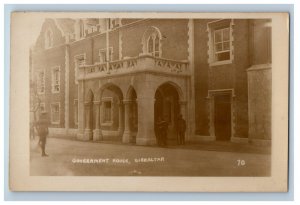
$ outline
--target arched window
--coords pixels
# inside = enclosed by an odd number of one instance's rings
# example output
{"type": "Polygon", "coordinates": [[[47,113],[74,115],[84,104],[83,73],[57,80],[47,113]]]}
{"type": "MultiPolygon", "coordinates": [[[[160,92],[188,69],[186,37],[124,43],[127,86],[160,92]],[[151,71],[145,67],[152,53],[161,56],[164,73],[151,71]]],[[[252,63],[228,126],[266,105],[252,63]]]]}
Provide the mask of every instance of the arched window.
{"type": "Polygon", "coordinates": [[[143,36],[143,52],[146,53],[150,54],[155,57],[161,57],[161,52],[162,54],[161,47],[161,34],[158,28],[154,27],[151,27],[147,29],[143,36]]]}
{"type": "Polygon", "coordinates": [[[85,36],[85,26],[83,21],[81,20],[80,19],[79,26],[79,37],[82,38],[85,36]]]}
{"type": "Polygon", "coordinates": [[[45,34],[45,48],[51,48],[53,45],[53,34],[51,30],[49,29],[48,29],[45,34]]]}
{"type": "Polygon", "coordinates": [[[147,46],[148,53],[152,55],[152,56],[159,57],[160,55],[160,40],[157,33],[155,33],[150,36],[149,37],[148,41],[147,46]]]}

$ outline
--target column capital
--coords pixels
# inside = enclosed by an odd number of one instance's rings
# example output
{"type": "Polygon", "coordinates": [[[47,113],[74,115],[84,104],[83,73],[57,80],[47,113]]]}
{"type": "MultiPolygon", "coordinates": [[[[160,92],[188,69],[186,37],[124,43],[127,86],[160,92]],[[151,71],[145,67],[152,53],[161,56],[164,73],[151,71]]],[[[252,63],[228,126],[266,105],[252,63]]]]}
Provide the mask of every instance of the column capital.
{"type": "Polygon", "coordinates": [[[85,107],[86,106],[88,106],[92,105],[93,102],[84,102],[85,107]]]}
{"type": "Polygon", "coordinates": [[[103,102],[99,101],[94,101],[95,106],[96,105],[99,105],[103,102]]]}
{"type": "Polygon", "coordinates": [[[130,104],[132,101],[133,100],[126,99],[122,101],[124,102],[122,103],[126,104],[130,104]]]}

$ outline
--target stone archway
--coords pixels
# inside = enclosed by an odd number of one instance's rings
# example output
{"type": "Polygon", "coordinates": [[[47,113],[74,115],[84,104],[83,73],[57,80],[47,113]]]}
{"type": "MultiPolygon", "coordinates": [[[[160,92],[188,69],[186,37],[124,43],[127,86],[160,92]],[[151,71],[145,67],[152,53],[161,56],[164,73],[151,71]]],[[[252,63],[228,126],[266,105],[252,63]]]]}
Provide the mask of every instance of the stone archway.
{"type": "Polygon", "coordinates": [[[180,100],[180,93],[178,92],[178,88],[177,88],[171,83],[167,82],[159,86],[156,91],[155,95],[154,114],[155,133],[157,140],[159,136],[159,130],[157,127],[159,121],[163,120],[167,122],[168,123],[168,127],[167,144],[176,144],[177,142],[177,122],[178,116],[183,113],[181,113],[180,100]]]}
{"type": "Polygon", "coordinates": [[[96,111],[96,123],[95,127],[96,127],[95,131],[98,135],[97,139],[111,141],[121,141],[123,135],[124,129],[124,111],[123,98],[123,94],[121,90],[116,84],[108,83],[101,87],[98,93],[98,98],[95,104],[99,104],[98,108],[96,111]]]}
{"type": "Polygon", "coordinates": [[[125,110],[124,114],[125,116],[125,128],[123,136],[123,142],[126,143],[136,143],[136,138],[138,130],[138,114],[137,99],[137,95],[135,89],[131,86],[130,86],[127,93],[126,98],[123,102],[124,102],[124,106],[125,110]]]}

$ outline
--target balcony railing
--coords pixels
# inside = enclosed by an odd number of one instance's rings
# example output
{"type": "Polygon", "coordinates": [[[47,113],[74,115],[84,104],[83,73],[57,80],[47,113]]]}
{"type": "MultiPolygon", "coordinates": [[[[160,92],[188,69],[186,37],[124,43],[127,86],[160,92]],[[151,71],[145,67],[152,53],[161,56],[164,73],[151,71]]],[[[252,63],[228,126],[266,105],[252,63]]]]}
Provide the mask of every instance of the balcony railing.
{"type": "Polygon", "coordinates": [[[166,73],[177,75],[189,75],[189,65],[187,61],[179,61],[161,58],[154,57],[150,55],[141,55],[138,57],[128,58],[120,60],[107,63],[97,63],[93,65],[85,65],[80,67],[80,74],[79,79],[87,79],[93,77],[98,77],[118,74],[122,74],[138,72],[145,71],[155,72],[166,73]]]}

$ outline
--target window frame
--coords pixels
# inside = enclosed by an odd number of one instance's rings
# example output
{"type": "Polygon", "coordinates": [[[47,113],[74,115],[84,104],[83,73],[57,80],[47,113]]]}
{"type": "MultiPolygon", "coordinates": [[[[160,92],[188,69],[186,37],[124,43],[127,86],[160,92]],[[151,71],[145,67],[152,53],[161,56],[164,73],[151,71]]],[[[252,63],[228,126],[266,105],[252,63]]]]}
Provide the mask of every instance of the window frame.
{"type": "Polygon", "coordinates": [[[55,66],[51,68],[51,92],[54,93],[60,93],[61,87],[61,71],[60,66],[55,66]],[[58,70],[59,77],[58,84],[55,83],[54,75],[54,71],[55,71],[58,70]],[[59,90],[57,90],[59,91],[55,90],[55,87],[57,84],[59,87],[58,86],[59,90]]]}
{"type": "Polygon", "coordinates": [[[102,114],[103,112],[103,116],[101,120],[101,126],[112,126],[113,124],[114,108],[113,97],[103,97],[101,100],[102,107],[101,112],[102,114]],[[110,118],[111,118],[110,121],[106,121],[105,118],[105,104],[106,102],[110,102],[111,103],[110,118]]]}
{"type": "Polygon", "coordinates": [[[161,57],[161,40],[158,33],[156,32],[154,32],[150,34],[146,42],[147,44],[146,49],[147,47],[147,53],[154,57],[161,57]],[[149,51],[149,44],[151,38],[152,40],[152,52],[149,51]],[[156,46],[155,42],[157,38],[158,40],[158,46],[156,46]],[[156,56],[156,53],[158,53],[158,56],[156,56]],[[157,47],[157,51],[156,49],[157,47]]]}
{"type": "Polygon", "coordinates": [[[53,42],[54,38],[53,37],[53,33],[52,29],[48,28],[45,33],[44,36],[45,39],[44,44],[45,49],[48,49],[53,47],[53,42]],[[50,31],[50,39],[48,35],[48,34],[50,31]]]}
{"type": "Polygon", "coordinates": [[[113,52],[114,54],[113,49],[113,47],[109,47],[109,52],[110,54],[109,58],[110,58],[107,62],[107,55],[106,57],[107,53],[107,48],[105,48],[99,49],[99,55],[98,53],[99,57],[99,63],[103,64],[109,62],[113,61],[113,52]],[[102,53],[105,53],[105,61],[103,61],[102,53]]]}
{"type": "Polygon", "coordinates": [[[45,69],[41,69],[37,71],[37,93],[40,95],[45,94],[46,86],[46,82],[45,78],[46,76],[45,69]],[[40,75],[42,72],[43,74],[43,81],[44,82],[40,83],[41,82],[40,75]],[[44,90],[43,88],[43,92],[40,92],[40,88],[42,87],[41,84],[43,84],[44,90]]]}
{"type": "Polygon", "coordinates": [[[209,56],[208,61],[209,66],[216,66],[221,65],[230,64],[233,62],[234,56],[234,50],[233,41],[234,41],[232,33],[234,24],[233,19],[218,19],[220,20],[212,21],[207,23],[208,41],[208,52],[209,56]],[[218,43],[216,43],[216,31],[221,30],[222,32],[222,38],[221,42],[217,42],[222,44],[222,50],[224,45],[223,36],[223,30],[226,30],[224,29],[229,29],[229,40],[225,42],[229,42],[229,50],[223,51],[216,51],[216,47],[214,46],[218,43]],[[224,53],[229,51],[229,59],[221,60],[217,60],[216,54],[224,53]]]}
{"type": "Polygon", "coordinates": [[[50,106],[50,114],[51,124],[57,125],[60,124],[60,113],[61,111],[60,102],[53,102],[55,103],[51,103],[50,106]],[[58,121],[53,121],[53,105],[58,105],[58,121]]]}

